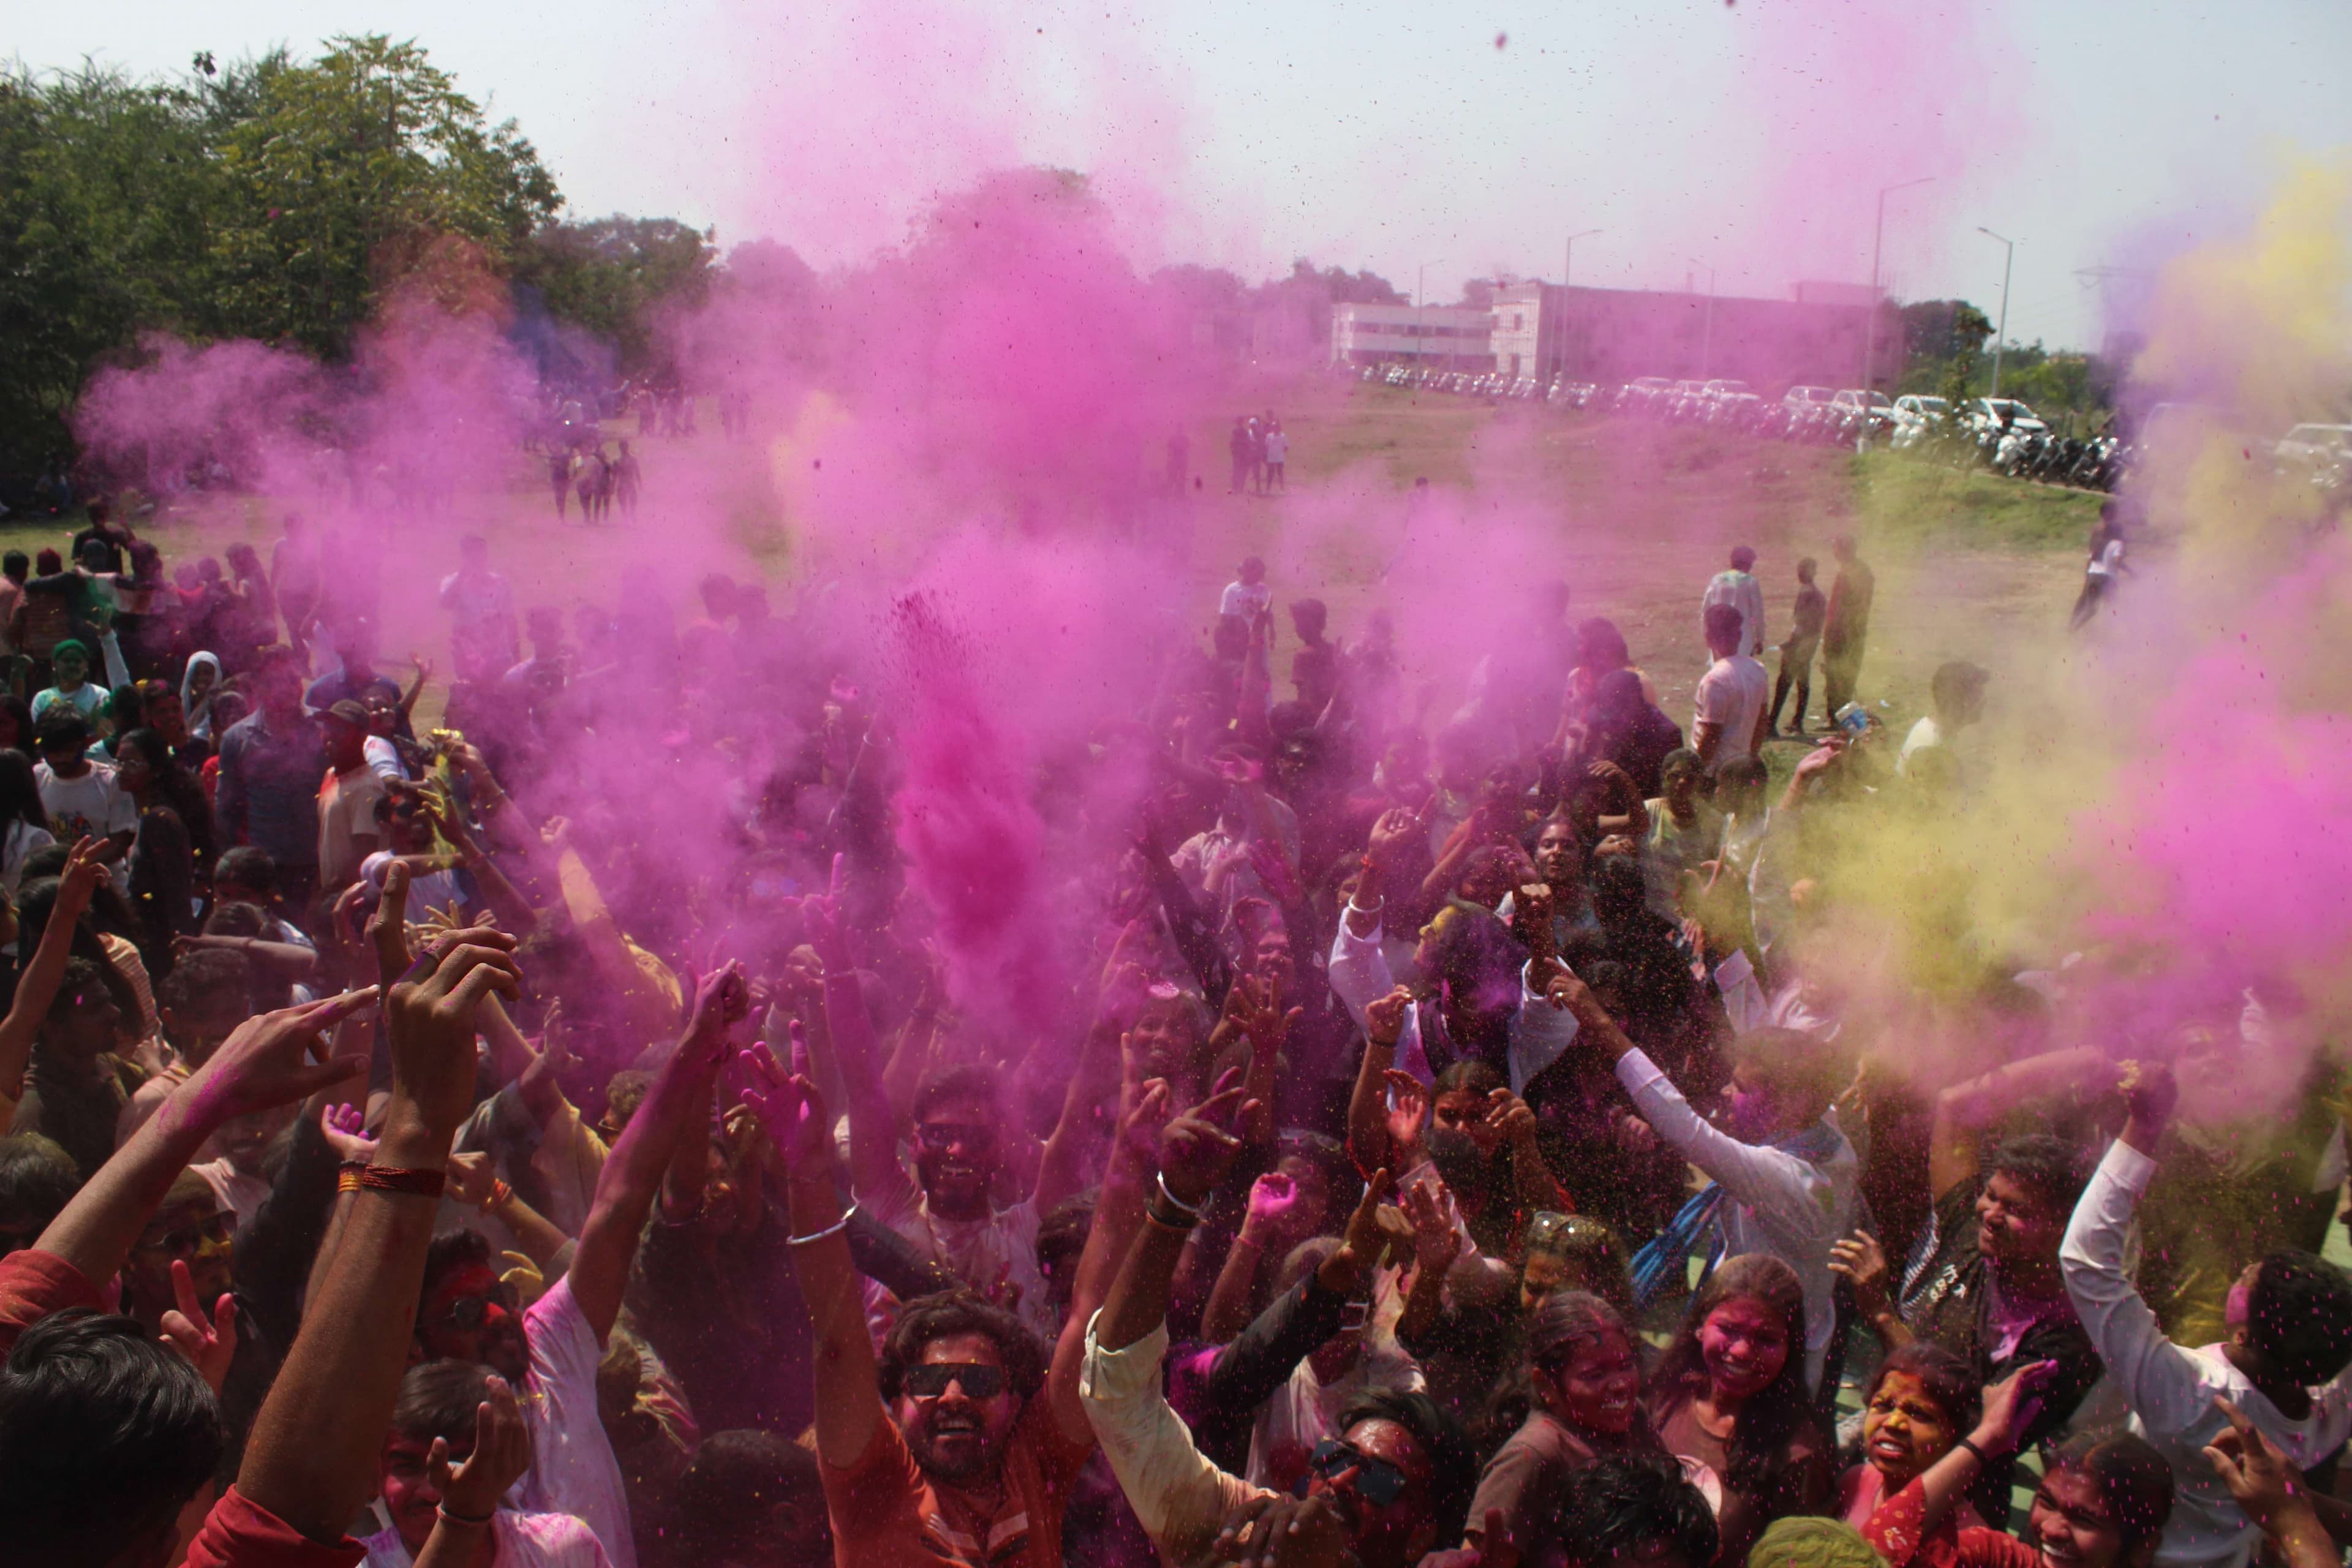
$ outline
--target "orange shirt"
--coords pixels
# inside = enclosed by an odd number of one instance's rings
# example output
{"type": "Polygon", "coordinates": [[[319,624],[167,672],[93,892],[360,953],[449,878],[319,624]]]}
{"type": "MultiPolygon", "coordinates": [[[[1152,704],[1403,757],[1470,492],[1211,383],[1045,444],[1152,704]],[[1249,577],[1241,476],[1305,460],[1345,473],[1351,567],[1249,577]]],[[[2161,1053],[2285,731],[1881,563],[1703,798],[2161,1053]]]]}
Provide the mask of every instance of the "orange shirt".
{"type": "Polygon", "coordinates": [[[835,1568],[1057,1568],[1063,1561],[1061,1527],[1074,1481],[1095,1448],[1091,1440],[1076,1444],[1061,1435],[1043,1391],[1027,1404],[1015,1426],[1003,1460],[1003,1503],[994,1515],[954,1489],[936,1489],[916,1464],[894,1420],[884,1415],[865,1453],[848,1468],[819,1464],[834,1535],[835,1568]]]}

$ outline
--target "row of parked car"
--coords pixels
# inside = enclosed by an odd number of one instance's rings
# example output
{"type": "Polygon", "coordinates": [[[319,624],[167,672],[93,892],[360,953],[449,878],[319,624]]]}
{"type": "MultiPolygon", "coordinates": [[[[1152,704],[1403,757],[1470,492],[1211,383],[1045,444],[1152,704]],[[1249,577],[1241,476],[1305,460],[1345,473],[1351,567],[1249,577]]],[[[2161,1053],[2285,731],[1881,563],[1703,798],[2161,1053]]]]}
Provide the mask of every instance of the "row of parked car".
{"type": "Polygon", "coordinates": [[[1501,400],[1539,402],[1558,408],[1580,410],[1606,403],[1603,387],[1563,376],[1549,379],[1495,373],[1450,371],[1433,367],[1376,363],[1359,368],[1356,378],[1364,383],[1501,400]]]}

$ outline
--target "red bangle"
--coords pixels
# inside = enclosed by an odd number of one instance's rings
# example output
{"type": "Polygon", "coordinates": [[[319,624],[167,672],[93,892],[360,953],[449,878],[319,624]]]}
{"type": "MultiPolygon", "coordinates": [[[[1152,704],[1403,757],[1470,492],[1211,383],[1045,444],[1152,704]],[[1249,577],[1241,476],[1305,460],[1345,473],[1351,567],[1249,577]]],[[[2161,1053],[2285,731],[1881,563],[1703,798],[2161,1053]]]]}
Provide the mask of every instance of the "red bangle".
{"type": "Polygon", "coordinates": [[[341,1170],[338,1184],[339,1192],[378,1191],[439,1199],[446,1188],[446,1170],[411,1169],[387,1166],[345,1164],[341,1170]]]}

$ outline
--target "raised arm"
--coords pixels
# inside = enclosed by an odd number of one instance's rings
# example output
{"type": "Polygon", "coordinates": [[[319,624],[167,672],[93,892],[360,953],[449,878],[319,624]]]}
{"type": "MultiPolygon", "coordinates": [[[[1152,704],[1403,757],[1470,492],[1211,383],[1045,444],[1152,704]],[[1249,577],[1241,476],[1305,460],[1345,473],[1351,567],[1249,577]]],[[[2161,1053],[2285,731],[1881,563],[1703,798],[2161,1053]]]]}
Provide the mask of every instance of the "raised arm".
{"type": "Polygon", "coordinates": [[[2197,1358],[2168,1340],[2125,1270],[2126,1237],[2139,1199],[2157,1169],[2153,1154],[2178,1094],[2169,1069],[2158,1064],[2126,1062],[2120,1084],[2130,1113],[2122,1136],[2112,1145],[2079,1199],[2060,1249],[2061,1269],[2068,1297],[2104,1364],[2153,1437],[2177,1433],[2203,1418],[2209,1408],[2197,1358]]]}
{"type": "Polygon", "coordinates": [[[569,1273],[572,1294],[601,1344],[607,1338],[620,1309],[640,1236],[677,1139],[704,1137],[714,1083],[722,1066],[733,1054],[728,1037],[730,1027],[748,1013],[748,986],[739,967],[731,963],[699,982],[688,1029],[657,1076],[638,1112],[633,1116],[603,1167],[569,1273]]]}
{"type": "Polygon", "coordinates": [[[1397,1043],[1412,1000],[1410,990],[1397,985],[1364,1006],[1366,1044],[1350,1099],[1348,1118],[1349,1152],[1360,1170],[1402,1167],[1391,1130],[1391,1109],[1388,1098],[1397,1043]]]}
{"type": "Polygon", "coordinates": [[[835,899],[830,896],[803,901],[810,940],[824,964],[824,1010],[828,1036],[851,1100],[848,1108],[852,1189],[861,1201],[881,1203],[906,1198],[910,1185],[896,1154],[899,1128],[877,1070],[878,1047],[835,899]]]}
{"type": "Polygon", "coordinates": [[[2031,1363],[1983,1391],[1980,1418],[1971,1434],[1893,1496],[1883,1499],[1862,1531],[1890,1568],[1906,1568],[1928,1535],[1963,1496],[1987,1464],[2017,1451],[2042,1403],[2037,1392],[2056,1370],[2056,1363],[2031,1363]]]}
{"type": "MultiPolygon", "coordinates": [[[[31,1053],[70,955],[70,943],[79,917],[88,907],[100,879],[105,875],[95,841],[85,837],[75,843],[64,869],[49,918],[30,963],[25,968],[5,1019],[0,1019],[0,1101],[13,1102],[22,1098],[24,1078],[31,1053]]],[[[0,1106],[0,1133],[6,1129],[5,1106],[0,1106]]]]}
{"type": "MultiPolygon", "coordinates": [[[[377,1457],[409,1352],[426,1249],[432,1237],[442,1163],[470,1100],[475,1071],[475,1006],[493,989],[512,995],[519,987],[508,935],[478,929],[443,938],[439,952],[408,966],[399,921],[404,910],[406,873],[394,869],[375,926],[381,970],[394,978],[385,1007],[394,1075],[389,1110],[372,1168],[386,1184],[353,1193],[317,1298],[257,1419],[236,1487],[245,1499],[314,1542],[337,1543],[376,1483],[377,1457]]],[[[227,1560],[209,1524],[191,1554],[197,1561],[227,1560]]]]}
{"type": "Polygon", "coordinates": [[[2117,1068],[2114,1061],[2095,1047],[2082,1047],[2024,1058],[1947,1088],[1937,1093],[1931,1127],[1928,1170],[1933,1195],[1938,1198],[1976,1175],[1979,1168],[1978,1136],[1982,1129],[2016,1106],[2086,1083],[2113,1084],[2117,1068]]]}
{"type": "Polygon", "coordinates": [[[793,1266],[814,1330],[815,1442],[820,1460],[838,1469],[851,1467],[864,1455],[880,1423],[888,1418],[877,1388],[876,1352],[865,1321],[862,1293],[845,1231],[828,1112],[820,1091],[804,1077],[787,1076],[771,1054],[761,1048],[745,1058],[756,1079],[745,1096],[785,1163],[793,1266]]]}

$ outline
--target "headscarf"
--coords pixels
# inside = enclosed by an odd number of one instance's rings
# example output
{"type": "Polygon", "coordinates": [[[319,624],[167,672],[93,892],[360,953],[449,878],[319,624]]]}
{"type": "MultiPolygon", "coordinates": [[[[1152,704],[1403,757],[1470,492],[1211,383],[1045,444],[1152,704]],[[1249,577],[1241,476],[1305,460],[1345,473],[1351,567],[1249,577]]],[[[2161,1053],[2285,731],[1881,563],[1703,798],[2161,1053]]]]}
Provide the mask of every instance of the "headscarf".
{"type": "Polygon", "coordinates": [[[214,695],[220,689],[222,673],[218,657],[208,651],[197,651],[190,656],[181,685],[181,700],[184,717],[192,734],[201,738],[210,739],[209,715],[214,695]],[[199,665],[208,666],[214,673],[214,683],[200,700],[193,693],[193,676],[199,665]]]}

